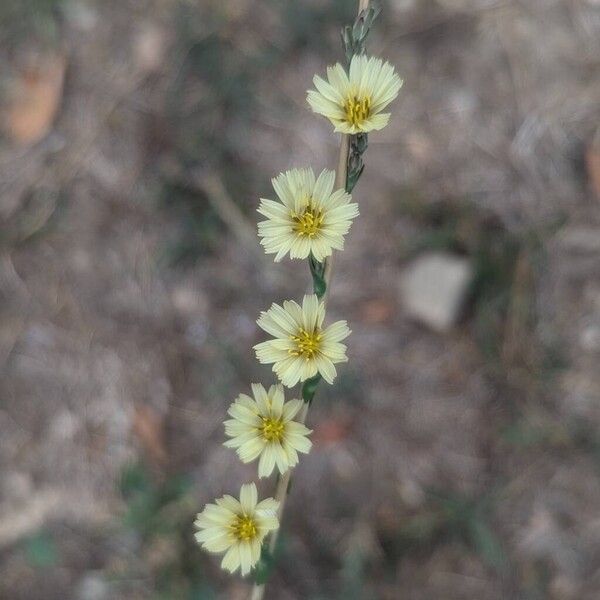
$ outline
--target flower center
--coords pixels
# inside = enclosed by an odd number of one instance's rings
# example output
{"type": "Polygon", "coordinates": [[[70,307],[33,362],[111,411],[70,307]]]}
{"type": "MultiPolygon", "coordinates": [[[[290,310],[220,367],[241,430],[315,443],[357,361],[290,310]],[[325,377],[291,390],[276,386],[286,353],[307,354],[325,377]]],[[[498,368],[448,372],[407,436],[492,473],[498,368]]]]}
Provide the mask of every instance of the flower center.
{"type": "Polygon", "coordinates": [[[313,237],[318,232],[322,225],[323,219],[323,215],[322,211],[315,208],[311,205],[310,200],[303,213],[293,215],[293,219],[295,223],[294,230],[301,236],[313,237]]]}
{"type": "Polygon", "coordinates": [[[307,360],[312,359],[319,350],[321,339],[321,333],[318,329],[312,332],[307,331],[301,328],[296,335],[291,337],[296,345],[296,349],[288,351],[292,354],[303,357],[307,360]]]}
{"type": "Polygon", "coordinates": [[[249,541],[256,537],[257,533],[257,528],[255,520],[252,517],[245,515],[238,515],[232,525],[233,533],[236,538],[241,541],[249,541]]]}
{"type": "Polygon", "coordinates": [[[347,99],[345,106],[346,120],[354,126],[359,126],[370,116],[371,106],[371,99],[367,97],[360,99],[356,96],[352,96],[347,99]]]}
{"type": "Polygon", "coordinates": [[[262,417],[262,424],[259,429],[264,439],[269,442],[281,442],[284,432],[284,424],[282,420],[271,417],[262,417]]]}

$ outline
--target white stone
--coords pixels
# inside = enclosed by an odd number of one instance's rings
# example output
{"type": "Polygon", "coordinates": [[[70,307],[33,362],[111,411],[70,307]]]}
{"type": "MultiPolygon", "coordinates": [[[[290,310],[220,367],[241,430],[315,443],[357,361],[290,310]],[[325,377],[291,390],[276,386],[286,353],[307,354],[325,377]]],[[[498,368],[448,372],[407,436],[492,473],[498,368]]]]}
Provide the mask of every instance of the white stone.
{"type": "Polygon", "coordinates": [[[447,332],[458,320],[466,298],[473,275],[472,267],[468,259],[442,252],[431,252],[419,256],[406,270],[401,282],[401,294],[404,306],[409,316],[437,331],[447,332]]]}
{"type": "Polygon", "coordinates": [[[600,228],[591,226],[569,226],[564,228],[559,232],[558,237],[559,242],[568,249],[576,251],[593,253],[600,252],[600,228]]]}
{"type": "Polygon", "coordinates": [[[92,572],[88,572],[82,579],[79,584],[76,596],[79,600],[108,600],[111,592],[108,584],[101,574],[99,574],[92,572]]]}
{"type": "Polygon", "coordinates": [[[580,333],[580,344],[583,350],[589,352],[595,352],[600,350],[600,324],[590,324],[583,328],[580,333]]]}

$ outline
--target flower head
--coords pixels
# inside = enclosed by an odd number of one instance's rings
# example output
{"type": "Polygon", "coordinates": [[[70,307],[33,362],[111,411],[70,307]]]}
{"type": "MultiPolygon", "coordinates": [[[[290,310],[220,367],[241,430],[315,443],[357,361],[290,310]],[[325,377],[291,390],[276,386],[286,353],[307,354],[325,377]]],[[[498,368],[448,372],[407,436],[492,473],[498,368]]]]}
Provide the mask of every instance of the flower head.
{"type": "Polygon", "coordinates": [[[312,445],[307,436],[312,432],[302,424],[293,420],[302,407],[303,401],[295,399],[284,403],[283,385],[272,385],[268,391],[260,384],[252,384],[253,398],[241,393],[229,409],[228,414],[233,418],[224,422],[226,435],[233,438],[225,442],[225,446],[236,449],[241,461],[247,464],[260,456],[258,471],[259,477],[268,477],[276,466],[282,474],[298,463],[298,452],[308,453],[312,445]]]}
{"type": "Polygon", "coordinates": [[[314,76],[313,83],[317,89],[308,91],[307,99],[313,111],[328,118],[334,126],[335,131],[347,134],[355,134],[384,128],[389,120],[389,113],[381,113],[396,97],[403,83],[390,64],[380,59],[363,55],[356,55],[352,58],[348,74],[340,63],[327,68],[327,82],[319,76],[314,76]]]}
{"type": "Polygon", "coordinates": [[[279,503],[271,497],[257,503],[257,491],[255,483],[241,485],[239,501],[231,496],[227,495],[215,500],[216,504],[207,504],[202,512],[198,514],[194,524],[200,530],[195,535],[196,540],[209,552],[221,553],[225,552],[221,565],[225,570],[234,573],[240,566],[242,575],[247,575],[260,558],[262,541],[269,531],[278,529],[279,525],[277,514],[279,503]]]}
{"type": "Polygon", "coordinates": [[[358,215],[358,204],[350,202],[352,197],[342,189],[333,192],[335,173],[324,169],[316,180],[312,169],[295,169],[282,173],[271,181],[280,202],[262,198],[258,212],[269,219],[258,223],[258,235],[262,238],[261,243],[268,254],[276,253],[275,262],[280,261],[288,252],[291,258],[305,259],[311,252],[318,262],[331,255],[333,249],[342,250],[344,243],[344,235],[348,233],[353,219],[358,215]]]}
{"type": "Polygon", "coordinates": [[[339,342],[351,334],[346,321],[338,321],[326,328],[322,328],[325,312],[324,304],[314,295],[304,295],[302,306],[293,301],[284,301],[283,307],[274,303],[268,311],[262,312],[257,322],[260,327],[275,338],[254,346],[259,363],[274,363],[273,370],[284,385],[290,387],[320,373],[327,383],[332,383],[337,374],[334,363],[347,362],[346,346],[339,342]]]}

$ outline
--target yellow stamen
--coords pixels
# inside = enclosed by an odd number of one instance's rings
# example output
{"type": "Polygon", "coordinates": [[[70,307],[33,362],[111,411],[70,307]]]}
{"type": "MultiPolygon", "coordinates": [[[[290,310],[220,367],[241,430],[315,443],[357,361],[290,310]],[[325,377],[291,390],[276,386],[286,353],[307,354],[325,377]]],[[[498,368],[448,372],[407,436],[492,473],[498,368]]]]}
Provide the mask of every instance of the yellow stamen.
{"type": "Polygon", "coordinates": [[[321,338],[321,334],[319,330],[317,330],[310,332],[300,328],[296,336],[292,336],[292,340],[296,343],[296,349],[292,350],[289,350],[290,354],[303,357],[307,360],[312,359],[319,350],[321,338]]]}
{"type": "Polygon", "coordinates": [[[282,420],[271,417],[262,417],[262,424],[259,429],[264,439],[269,442],[275,441],[280,443],[283,438],[284,430],[284,424],[282,420]]]}
{"type": "Polygon", "coordinates": [[[323,214],[321,210],[315,208],[309,201],[302,214],[293,214],[292,217],[295,222],[294,230],[301,236],[313,237],[318,232],[322,225],[323,221],[323,214]]]}
{"type": "Polygon", "coordinates": [[[238,540],[245,541],[252,540],[257,534],[257,527],[253,518],[245,514],[243,515],[238,515],[232,525],[233,534],[238,540]]]}
{"type": "Polygon", "coordinates": [[[345,106],[346,120],[351,124],[355,126],[359,126],[363,124],[366,119],[370,116],[371,106],[371,99],[367,97],[360,99],[356,96],[352,96],[347,99],[345,106]]]}

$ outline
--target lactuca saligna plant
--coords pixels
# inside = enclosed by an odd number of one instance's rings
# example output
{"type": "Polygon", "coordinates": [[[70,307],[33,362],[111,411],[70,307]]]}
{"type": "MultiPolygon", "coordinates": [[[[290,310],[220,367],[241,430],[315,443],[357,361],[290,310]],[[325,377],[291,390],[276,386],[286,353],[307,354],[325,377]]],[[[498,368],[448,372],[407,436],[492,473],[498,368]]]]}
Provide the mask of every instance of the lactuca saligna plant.
{"type": "Polygon", "coordinates": [[[252,395],[240,394],[227,410],[231,419],[225,420],[226,446],[235,449],[242,463],[258,462],[258,478],[269,477],[275,470],[278,474],[274,497],[259,501],[255,483],[243,484],[238,499],[226,495],[205,507],[196,520],[196,539],[209,552],[224,553],[221,566],[232,573],[240,569],[242,576],[254,572],[255,583],[251,594],[252,600],[260,600],[264,594],[264,585],[272,569],[274,551],[293,469],[299,461],[299,455],[311,451],[310,431],[305,425],[308,410],[321,381],[332,385],[337,375],[336,364],[347,362],[345,339],[351,334],[345,320],[326,325],[326,304],[332,273],[334,251],[343,251],[345,237],[359,212],[351,194],[364,169],[363,156],[367,149],[369,132],[385,128],[390,116],[385,110],[398,94],[403,82],[389,63],[365,54],[365,42],[378,10],[369,6],[368,0],[360,0],[358,16],[354,24],[343,28],[342,40],[346,61],[327,68],[326,78],[315,75],[313,82],[315,88],[307,92],[307,100],[312,111],[327,118],[341,137],[337,171],[323,170],[317,177],[311,168],[294,168],[273,178],[274,199],[260,199],[258,212],[266,219],[258,223],[258,236],[267,254],[274,254],[275,263],[285,258],[306,260],[311,274],[313,293],[305,296],[300,304],[292,300],[273,304],[258,317],[257,324],[270,337],[254,347],[259,362],[272,365],[272,370],[279,382],[267,388],[258,383],[250,384],[252,395]],[[298,386],[300,398],[286,400],[284,389],[298,386]]]}

